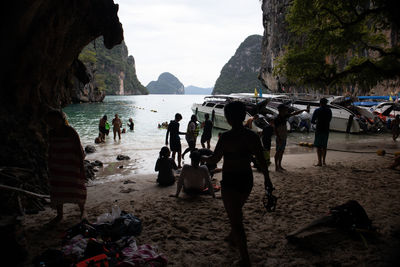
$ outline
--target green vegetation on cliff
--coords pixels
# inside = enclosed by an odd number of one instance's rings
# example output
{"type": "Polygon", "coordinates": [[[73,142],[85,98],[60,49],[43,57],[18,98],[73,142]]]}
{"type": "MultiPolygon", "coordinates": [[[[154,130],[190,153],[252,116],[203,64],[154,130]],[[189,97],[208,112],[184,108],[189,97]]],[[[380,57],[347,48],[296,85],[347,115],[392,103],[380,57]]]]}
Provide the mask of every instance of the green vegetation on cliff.
{"type": "Polygon", "coordinates": [[[124,42],[110,49],[105,48],[102,38],[102,36],[85,47],[79,56],[79,58],[86,66],[86,67],[94,70],[95,82],[100,90],[105,90],[107,95],[111,95],[122,94],[126,95],[137,94],[148,94],[147,90],[138,80],[136,75],[135,64],[133,56],[128,56],[128,50],[124,42]],[[123,84],[121,87],[121,80],[123,84]]]}
{"type": "Polygon", "coordinates": [[[251,35],[245,39],[245,40],[239,47],[234,55],[222,69],[221,73],[214,86],[213,94],[228,94],[233,93],[254,92],[255,87],[256,89],[262,88],[262,83],[258,80],[258,76],[261,65],[262,54],[261,49],[262,39],[262,35],[251,35]]]}
{"type": "Polygon", "coordinates": [[[300,86],[313,86],[318,88],[328,86],[332,88],[337,87],[355,85],[366,92],[378,83],[387,79],[398,79],[400,75],[400,54],[399,37],[400,31],[399,6],[397,1],[389,0],[349,0],[345,1],[339,0],[292,0],[286,19],[293,37],[287,47],[284,55],[279,58],[274,75],[285,76],[289,83],[300,86]]]}

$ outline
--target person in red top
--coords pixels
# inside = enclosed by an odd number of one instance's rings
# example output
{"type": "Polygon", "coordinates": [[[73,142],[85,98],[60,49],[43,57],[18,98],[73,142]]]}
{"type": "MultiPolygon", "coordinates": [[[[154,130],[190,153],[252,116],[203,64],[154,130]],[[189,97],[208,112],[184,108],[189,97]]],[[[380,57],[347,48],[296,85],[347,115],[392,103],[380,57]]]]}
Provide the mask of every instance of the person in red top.
{"type": "Polygon", "coordinates": [[[85,173],[83,159],[84,161],[84,153],[81,145],[79,136],[75,130],[70,126],[68,126],[62,112],[60,111],[50,111],[46,116],[46,121],[50,129],[49,134],[49,142],[48,165],[49,173],[50,195],[51,203],[57,210],[57,215],[50,223],[56,223],[63,219],[63,203],[75,203],[79,206],[82,219],[84,216],[84,207],[86,199],[85,173]]]}

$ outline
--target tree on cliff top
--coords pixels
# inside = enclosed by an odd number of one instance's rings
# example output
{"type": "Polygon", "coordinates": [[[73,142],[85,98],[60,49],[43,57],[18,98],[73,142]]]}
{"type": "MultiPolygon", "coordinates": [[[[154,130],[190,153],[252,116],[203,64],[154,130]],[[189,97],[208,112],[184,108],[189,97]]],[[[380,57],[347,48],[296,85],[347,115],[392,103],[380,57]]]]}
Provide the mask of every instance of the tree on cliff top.
{"type": "Polygon", "coordinates": [[[286,18],[289,30],[295,35],[286,48],[285,54],[278,59],[278,63],[274,71],[276,75],[282,75],[286,77],[289,83],[297,85],[306,85],[316,87],[331,87],[347,85],[355,85],[362,89],[369,89],[381,81],[388,79],[395,79],[400,77],[400,47],[398,42],[400,26],[399,8],[395,0],[293,0],[286,18]]]}

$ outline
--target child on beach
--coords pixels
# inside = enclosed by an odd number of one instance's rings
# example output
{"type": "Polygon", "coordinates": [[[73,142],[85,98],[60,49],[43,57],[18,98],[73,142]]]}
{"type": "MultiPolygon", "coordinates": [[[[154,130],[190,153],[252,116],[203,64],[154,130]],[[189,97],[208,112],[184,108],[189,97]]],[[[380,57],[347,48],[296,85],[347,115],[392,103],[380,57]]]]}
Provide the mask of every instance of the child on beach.
{"type": "Polygon", "coordinates": [[[170,140],[169,145],[170,143],[170,149],[172,152],[172,159],[175,160],[175,154],[178,153],[177,159],[178,163],[178,168],[182,168],[181,165],[181,144],[179,135],[185,134],[187,133],[181,132],[179,130],[179,126],[180,128],[179,122],[182,118],[182,116],[180,113],[176,113],[175,116],[175,120],[171,120],[169,124],[167,129],[165,145],[168,145],[168,136],[170,136],[170,140]]]}
{"type": "Polygon", "coordinates": [[[157,182],[160,186],[168,186],[173,185],[175,181],[175,177],[173,173],[173,170],[177,170],[178,168],[176,164],[172,158],[170,158],[170,151],[168,147],[164,146],[165,147],[162,147],[159,153],[159,157],[157,160],[155,167],[155,171],[159,171],[158,175],[157,182]]]}
{"type": "Polygon", "coordinates": [[[224,109],[225,116],[232,129],[223,133],[219,139],[212,156],[202,158],[208,163],[216,163],[224,157],[222,172],[221,191],[222,198],[231,226],[231,230],[226,240],[232,244],[238,246],[241,258],[239,262],[240,266],[249,266],[251,265],[247,247],[247,240],[245,230],[243,224],[243,217],[242,208],[250,194],[253,187],[253,175],[250,162],[253,154],[255,155],[262,171],[264,178],[265,188],[272,193],[273,187],[269,177],[268,168],[264,160],[262,146],[259,136],[254,132],[244,127],[243,124],[246,114],[246,106],[241,102],[235,101],[227,104],[224,109]]]}
{"type": "Polygon", "coordinates": [[[107,121],[107,116],[105,115],[100,119],[99,124],[99,141],[101,142],[105,142],[105,137],[107,133],[106,125],[107,121]]]}
{"type": "Polygon", "coordinates": [[[121,131],[122,123],[118,115],[119,114],[115,114],[115,118],[112,121],[113,128],[113,132],[114,140],[116,140],[116,133],[118,133],[118,137],[120,141],[121,137],[121,131]]]}
{"type": "Polygon", "coordinates": [[[289,107],[283,103],[278,106],[278,112],[279,112],[278,116],[274,119],[274,127],[276,138],[276,143],[275,164],[275,168],[276,172],[285,170],[281,164],[286,145],[287,137],[287,120],[291,117],[299,114],[305,111],[308,112],[309,108],[308,106],[307,109],[301,110],[295,112],[289,113],[289,107]]]}

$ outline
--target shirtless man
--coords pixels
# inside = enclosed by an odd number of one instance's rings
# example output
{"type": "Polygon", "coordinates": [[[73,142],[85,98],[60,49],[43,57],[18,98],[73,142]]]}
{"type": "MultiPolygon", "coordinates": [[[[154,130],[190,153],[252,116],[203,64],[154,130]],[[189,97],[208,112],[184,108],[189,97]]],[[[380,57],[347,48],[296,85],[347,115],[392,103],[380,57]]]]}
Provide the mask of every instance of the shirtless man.
{"type": "Polygon", "coordinates": [[[238,246],[241,258],[240,262],[240,266],[249,266],[251,265],[247,247],[247,240],[243,223],[243,217],[242,208],[251,192],[253,185],[253,175],[251,165],[251,161],[252,155],[255,155],[260,165],[260,169],[263,173],[265,186],[268,191],[272,192],[273,187],[269,177],[268,168],[264,159],[263,152],[263,148],[259,136],[251,130],[245,128],[243,124],[246,114],[246,106],[241,102],[235,101],[226,105],[224,109],[225,116],[232,129],[221,134],[217,144],[213,155],[209,157],[203,156],[202,159],[208,163],[216,163],[224,157],[222,172],[221,191],[222,198],[231,226],[231,230],[229,235],[226,240],[238,246]]]}
{"type": "Polygon", "coordinates": [[[122,125],[122,123],[119,117],[118,118],[118,114],[115,114],[115,118],[112,121],[113,128],[113,132],[114,140],[116,140],[116,133],[118,133],[118,137],[120,141],[121,138],[121,129],[120,129],[122,125]]]}

